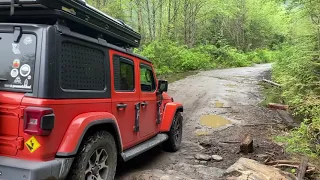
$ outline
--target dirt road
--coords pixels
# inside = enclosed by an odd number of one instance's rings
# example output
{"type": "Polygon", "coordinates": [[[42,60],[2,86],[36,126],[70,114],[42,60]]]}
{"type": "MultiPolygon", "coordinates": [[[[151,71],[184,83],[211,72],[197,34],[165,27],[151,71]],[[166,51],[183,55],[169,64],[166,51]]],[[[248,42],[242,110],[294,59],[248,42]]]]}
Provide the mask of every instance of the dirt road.
{"type": "Polygon", "coordinates": [[[116,179],[122,180],[127,179],[171,179],[174,177],[178,179],[223,179],[222,175],[224,171],[241,157],[248,157],[262,162],[266,156],[271,153],[274,158],[283,158],[284,155],[281,147],[273,143],[270,139],[272,135],[277,133],[279,129],[284,128],[281,124],[283,120],[276,111],[270,110],[259,105],[263,99],[260,89],[259,82],[262,78],[268,76],[271,68],[270,64],[265,65],[257,65],[252,67],[205,71],[170,84],[169,90],[169,94],[173,96],[175,101],[183,102],[185,108],[184,117],[184,127],[183,142],[181,150],[176,153],[167,153],[162,151],[160,147],[152,150],[138,157],[127,163],[121,164],[119,166],[116,179]],[[239,154],[239,145],[237,142],[246,134],[251,134],[254,138],[254,153],[247,155],[239,154]],[[223,161],[199,161],[194,157],[200,153],[210,155],[218,155],[222,157],[223,161]],[[206,120],[211,121],[221,121],[222,124],[206,124],[206,120]],[[206,115],[216,115],[206,117],[206,115]]]}

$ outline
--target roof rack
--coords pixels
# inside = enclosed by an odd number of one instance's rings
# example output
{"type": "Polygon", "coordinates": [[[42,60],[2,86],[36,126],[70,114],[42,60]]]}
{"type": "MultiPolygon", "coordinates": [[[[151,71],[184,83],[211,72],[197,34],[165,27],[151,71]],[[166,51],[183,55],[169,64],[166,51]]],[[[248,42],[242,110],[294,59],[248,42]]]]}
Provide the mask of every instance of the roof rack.
{"type": "Polygon", "coordinates": [[[73,31],[96,38],[101,38],[112,44],[122,47],[128,48],[139,47],[141,38],[140,34],[136,32],[129,26],[122,21],[111,17],[104,13],[89,5],[83,0],[0,0],[0,22],[38,23],[49,24],[61,23],[65,25],[73,31]]]}

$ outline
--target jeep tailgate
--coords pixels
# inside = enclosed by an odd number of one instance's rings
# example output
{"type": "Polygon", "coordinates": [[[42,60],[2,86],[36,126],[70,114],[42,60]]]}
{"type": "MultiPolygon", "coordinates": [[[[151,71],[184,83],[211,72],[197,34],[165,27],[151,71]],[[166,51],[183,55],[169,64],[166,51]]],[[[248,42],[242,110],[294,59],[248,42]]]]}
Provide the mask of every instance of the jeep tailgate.
{"type": "Polygon", "coordinates": [[[12,156],[16,155],[18,150],[23,148],[23,139],[18,137],[20,123],[19,122],[21,115],[22,117],[22,112],[20,106],[21,101],[24,96],[24,94],[23,93],[19,93],[9,92],[0,91],[0,155],[7,155],[12,156]]]}
{"type": "Polygon", "coordinates": [[[24,125],[20,121],[22,114],[20,107],[21,102],[26,92],[32,92],[35,59],[36,47],[36,36],[34,33],[25,31],[27,26],[20,26],[0,23],[0,155],[7,156],[14,156],[17,154],[18,150],[23,148],[23,138],[18,136],[20,127],[24,125]]]}

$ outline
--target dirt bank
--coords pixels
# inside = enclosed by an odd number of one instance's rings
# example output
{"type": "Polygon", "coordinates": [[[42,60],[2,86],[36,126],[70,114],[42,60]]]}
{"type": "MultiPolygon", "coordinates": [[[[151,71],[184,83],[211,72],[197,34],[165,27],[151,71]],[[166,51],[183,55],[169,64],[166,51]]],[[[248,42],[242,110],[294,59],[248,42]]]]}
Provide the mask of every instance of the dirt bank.
{"type": "Polygon", "coordinates": [[[276,111],[270,110],[259,105],[263,99],[258,83],[263,77],[267,77],[271,67],[270,64],[253,66],[252,67],[205,71],[170,84],[169,90],[169,94],[173,96],[175,100],[183,103],[185,108],[184,117],[184,129],[183,144],[181,150],[176,153],[167,153],[162,151],[160,147],[152,150],[138,157],[127,163],[120,164],[118,170],[117,179],[121,180],[126,179],[157,179],[161,173],[178,177],[181,179],[220,179],[224,170],[234,163],[241,157],[251,158],[260,161],[264,161],[267,155],[271,155],[277,159],[286,157],[282,148],[270,140],[271,136],[277,133],[281,128],[285,128],[282,124],[283,120],[276,111]],[[254,139],[254,153],[247,155],[239,154],[239,145],[237,142],[246,134],[251,134],[254,139]],[[213,128],[199,122],[204,115],[218,115],[230,123],[221,127],[213,128]],[[195,155],[200,153],[211,155],[218,155],[222,157],[223,161],[199,161],[195,159],[195,155]],[[152,173],[151,170],[155,170],[159,173],[152,173]]]}

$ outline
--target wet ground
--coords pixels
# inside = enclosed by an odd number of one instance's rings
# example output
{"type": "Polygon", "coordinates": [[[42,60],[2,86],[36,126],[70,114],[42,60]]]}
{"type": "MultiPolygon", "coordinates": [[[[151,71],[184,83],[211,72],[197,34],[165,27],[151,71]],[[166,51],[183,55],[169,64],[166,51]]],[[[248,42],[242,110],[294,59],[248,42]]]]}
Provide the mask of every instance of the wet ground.
{"type": "Polygon", "coordinates": [[[173,176],[179,179],[224,179],[222,176],[224,170],[234,163],[241,157],[245,157],[257,160],[263,162],[268,156],[277,159],[282,159],[286,157],[282,148],[271,140],[272,136],[278,134],[280,130],[286,128],[281,117],[276,111],[265,108],[260,105],[264,98],[261,93],[261,88],[259,85],[259,81],[270,76],[271,64],[265,64],[252,67],[205,71],[174,82],[169,85],[169,94],[173,96],[175,100],[184,104],[184,130],[182,148],[176,153],[170,153],[164,152],[158,147],[126,163],[122,163],[119,165],[116,179],[122,180],[129,179],[172,179],[173,176]],[[254,152],[247,155],[239,153],[239,142],[246,134],[250,134],[254,140],[254,152]],[[223,161],[198,161],[194,156],[200,153],[210,155],[218,155],[222,157],[223,161]],[[171,178],[163,175],[172,175],[171,178]]]}

